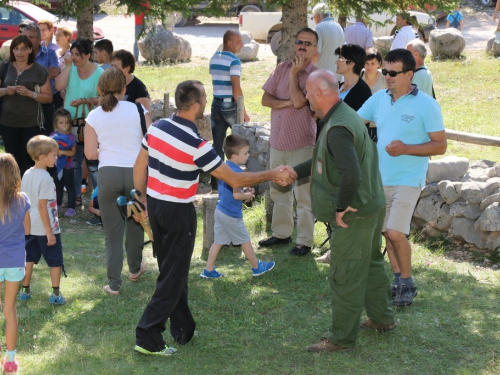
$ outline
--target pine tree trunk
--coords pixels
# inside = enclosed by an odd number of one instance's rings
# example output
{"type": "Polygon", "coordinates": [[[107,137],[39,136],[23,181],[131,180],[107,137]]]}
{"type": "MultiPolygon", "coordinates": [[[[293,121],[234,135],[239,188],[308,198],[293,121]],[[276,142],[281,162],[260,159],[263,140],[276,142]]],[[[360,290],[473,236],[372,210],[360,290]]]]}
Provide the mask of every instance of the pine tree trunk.
{"type": "Polygon", "coordinates": [[[77,19],[77,35],[78,39],[84,39],[88,40],[93,43],[94,39],[93,28],[93,5],[92,1],[89,1],[87,6],[82,10],[77,19]]]}
{"type": "Polygon", "coordinates": [[[307,0],[291,0],[283,5],[282,14],[282,37],[281,44],[277,52],[278,59],[277,60],[278,63],[292,59],[294,56],[294,43],[296,35],[302,28],[307,27],[307,0]]]}

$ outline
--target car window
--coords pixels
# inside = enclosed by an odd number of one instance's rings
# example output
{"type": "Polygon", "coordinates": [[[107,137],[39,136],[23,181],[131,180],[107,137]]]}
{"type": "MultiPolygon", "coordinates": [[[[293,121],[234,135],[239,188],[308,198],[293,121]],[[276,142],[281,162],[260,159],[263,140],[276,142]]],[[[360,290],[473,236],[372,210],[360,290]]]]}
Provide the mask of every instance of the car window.
{"type": "Polygon", "coordinates": [[[14,9],[9,9],[4,7],[0,7],[0,16],[1,14],[0,24],[5,25],[19,25],[19,23],[27,18],[25,15],[14,9]]]}

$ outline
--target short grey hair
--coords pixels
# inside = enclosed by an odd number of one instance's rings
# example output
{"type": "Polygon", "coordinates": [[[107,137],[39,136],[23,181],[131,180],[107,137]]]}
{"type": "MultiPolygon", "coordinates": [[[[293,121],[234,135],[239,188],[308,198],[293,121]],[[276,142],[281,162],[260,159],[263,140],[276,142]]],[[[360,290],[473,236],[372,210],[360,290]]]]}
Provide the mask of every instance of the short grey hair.
{"type": "Polygon", "coordinates": [[[406,47],[411,46],[415,52],[417,52],[422,60],[426,60],[425,59],[427,55],[427,49],[424,43],[419,39],[415,39],[407,43],[406,47]]]}
{"type": "Polygon", "coordinates": [[[322,19],[330,16],[330,11],[327,4],[323,3],[320,3],[315,6],[314,7],[312,11],[314,17],[317,14],[319,14],[322,19]]]}
{"type": "Polygon", "coordinates": [[[39,28],[36,24],[29,24],[27,25],[26,25],[23,31],[25,30],[30,31],[35,31],[38,39],[41,39],[41,32],[39,28]]]}

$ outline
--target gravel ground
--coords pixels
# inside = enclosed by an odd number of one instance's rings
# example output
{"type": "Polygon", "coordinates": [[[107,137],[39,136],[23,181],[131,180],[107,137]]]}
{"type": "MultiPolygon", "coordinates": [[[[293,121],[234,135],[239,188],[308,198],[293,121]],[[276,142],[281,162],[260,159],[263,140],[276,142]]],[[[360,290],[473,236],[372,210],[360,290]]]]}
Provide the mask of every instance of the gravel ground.
{"type": "MultiPolygon", "coordinates": [[[[193,50],[192,54],[193,58],[210,58],[221,43],[224,32],[229,29],[238,29],[238,18],[234,17],[218,18],[211,18],[201,17],[194,22],[190,22],[184,27],[175,29],[175,32],[190,42],[193,50]]],[[[485,7],[481,5],[479,0],[466,0],[463,4],[461,10],[464,16],[464,27],[463,34],[466,40],[466,49],[484,49],[488,40],[492,37],[495,27],[495,22],[491,19],[495,7],[485,7]]],[[[126,49],[132,51],[134,35],[134,17],[114,16],[99,13],[95,18],[95,26],[100,27],[106,36],[113,42],[115,49],[126,49]]],[[[259,58],[272,57],[273,55],[269,45],[260,43],[259,58]]],[[[438,28],[444,28],[447,20],[443,19],[438,22],[438,28]]]]}

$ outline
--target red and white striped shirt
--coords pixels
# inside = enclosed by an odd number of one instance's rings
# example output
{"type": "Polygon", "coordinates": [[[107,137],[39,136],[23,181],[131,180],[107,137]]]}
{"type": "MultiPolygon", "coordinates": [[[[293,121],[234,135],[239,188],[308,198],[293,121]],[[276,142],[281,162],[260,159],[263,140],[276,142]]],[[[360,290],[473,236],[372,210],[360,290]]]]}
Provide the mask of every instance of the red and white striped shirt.
{"type": "Polygon", "coordinates": [[[193,202],[198,186],[200,169],[206,172],[210,172],[217,168],[222,162],[221,158],[217,155],[210,144],[199,136],[195,123],[175,115],[168,119],[161,119],[152,124],[143,140],[142,147],[148,151],[148,171],[147,194],[151,197],[165,201],[184,203],[193,202]]]}

